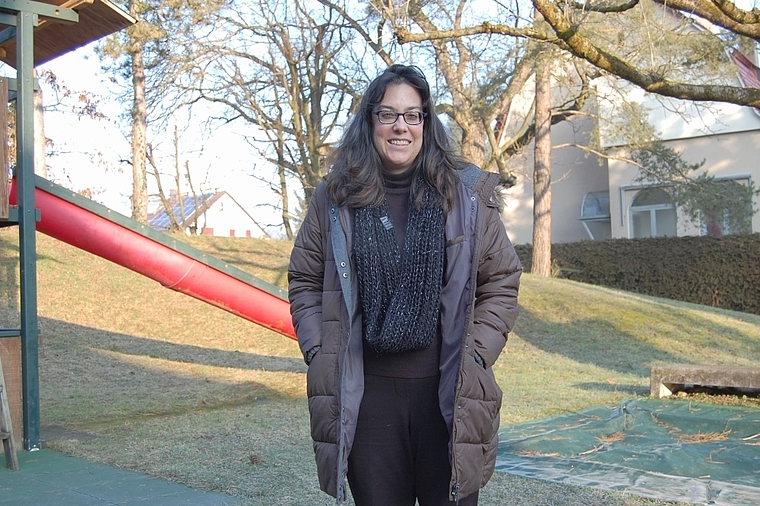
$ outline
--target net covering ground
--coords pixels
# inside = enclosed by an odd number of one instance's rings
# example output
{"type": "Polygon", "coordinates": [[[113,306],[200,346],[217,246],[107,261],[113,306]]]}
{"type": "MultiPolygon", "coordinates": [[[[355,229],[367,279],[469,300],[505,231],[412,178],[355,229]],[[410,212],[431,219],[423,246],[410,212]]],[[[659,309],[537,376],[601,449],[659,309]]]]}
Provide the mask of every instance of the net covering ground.
{"type": "Polygon", "coordinates": [[[674,400],[627,400],[616,405],[596,407],[544,419],[506,426],[501,430],[497,470],[523,476],[571,484],[623,491],[663,500],[708,504],[739,506],[760,504],[760,410],[674,400]]]}

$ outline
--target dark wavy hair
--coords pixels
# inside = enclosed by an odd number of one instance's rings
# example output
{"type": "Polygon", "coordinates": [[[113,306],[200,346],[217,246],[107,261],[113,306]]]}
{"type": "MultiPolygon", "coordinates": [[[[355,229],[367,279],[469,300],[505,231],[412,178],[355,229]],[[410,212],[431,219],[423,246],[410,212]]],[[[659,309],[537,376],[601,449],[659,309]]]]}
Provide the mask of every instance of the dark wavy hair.
{"type": "MultiPolygon", "coordinates": [[[[337,146],[327,158],[329,171],[326,177],[327,193],[331,201],[341,205],[345,204],[352,208],[375,207],[381,205],[384,199],[383,165],[373,143],[373,111],[381,102],[389,85],[396,84],[408,84],[418,91],[422,100],[422,111],[428,115],[424,118],[421,150],[412,166],[417,174],[421,171],[426,182],[443,197],[445,213],[453,204],[456,183],[460,180],[456,172],[465,165],[462,159],[453,152],[451,139],[445,127],[436,114],[428,83],[419,67],[396,64],[389,67],[371,82],[362,98],[359,110],[349,121],[337,146]]],[[[421,201],[421,190],[414,183],[411,190],[415,204],[419,205],[421,201]]]]}

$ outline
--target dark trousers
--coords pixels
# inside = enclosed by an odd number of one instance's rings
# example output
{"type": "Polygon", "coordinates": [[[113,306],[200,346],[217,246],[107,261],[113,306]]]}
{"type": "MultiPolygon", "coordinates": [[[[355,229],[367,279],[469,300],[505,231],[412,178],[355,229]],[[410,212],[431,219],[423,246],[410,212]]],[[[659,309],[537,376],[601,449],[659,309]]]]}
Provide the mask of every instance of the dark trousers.
{"type": "MultiPolygon", "coordinates": [[[[451,471],[448,455],[449,433],[438,406],[438,378],[391,378],[367,375],[365,379],[365,390],[358,418],[356,435],[349,458],[348,477],[350,488],[357,506],[414,506],[417,499],[419,506],[438,506],[451,505],[449,486],[451,471]]],[[[459,500],[459,506],[476,506],[478,498],[476,493],[459,500]]]]}

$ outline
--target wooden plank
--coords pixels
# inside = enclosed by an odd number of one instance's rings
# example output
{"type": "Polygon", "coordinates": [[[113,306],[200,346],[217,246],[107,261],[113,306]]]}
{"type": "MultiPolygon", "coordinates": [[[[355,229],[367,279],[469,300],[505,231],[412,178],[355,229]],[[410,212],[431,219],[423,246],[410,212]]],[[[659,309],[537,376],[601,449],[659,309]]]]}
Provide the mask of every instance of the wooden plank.
{"type": "Polygon", "coordinates": [[[14,471],[19,469],[16,447],[13,434],[10,410],[7,396],[7,392],[4,374],[2,364],[2,360],[0,360],[0,434],[2,434],[3,448],[7,467],[14,471]]]}
{"type": "MultiPolygon", "coordinates": [[[[79,23],[66,23],[55,20],[44,19],[34,30],[34,65],[37,66],[134,24],[137,20],[109,0],[71,0],[67,1],[59,0],[43,0],[43,2],[63,7],[71,8],[79,14],[79,23]]],[[[16,37],[0,42],[0,60],[15,68],[16,64],[16,37]]],[[[1,30],[5,25],[0,25],[1,30]]]]}
{"type": "Polygon", "coordinates": [[[22,448],[23,442],[23,432],[20,427],[23,427],[23,416],[21,386],[21,341],[20,337],[5,337],[0,339],[0,358],[4,371],[6,399],[8,403],[11,420],[11,426],[19,429],[13,431],[14,443],[17,448],[22,448]]]}

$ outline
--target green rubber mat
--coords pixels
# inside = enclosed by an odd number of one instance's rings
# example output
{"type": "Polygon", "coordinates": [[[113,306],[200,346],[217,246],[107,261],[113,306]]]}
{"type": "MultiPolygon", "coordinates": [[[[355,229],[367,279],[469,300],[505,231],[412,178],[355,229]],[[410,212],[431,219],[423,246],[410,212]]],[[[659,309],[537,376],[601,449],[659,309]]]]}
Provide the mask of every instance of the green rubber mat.
{"type": "MultiPolygon", "coordinates": [[[[20,470],[15,472],[0,467],[0,506],[104,506],[117,505],[164,506],[231,506],[240,503],[240,499],[220,493],[193,489],[182,484],[174,483],[144,474],[83,460],[45,449],[32,452],[18,451],[20,470]]],[[[4,463],[4,457],[0,455],[0,462],[4,463]]]]}
{"type": "Polygon", "coordinates": [[[501,431],[497,470],[527,477],[621,491],[663,500],[736,506],[760,505],[760,409],[730,407],[671,400],[636,400],[504,427],[501,431]]]}

